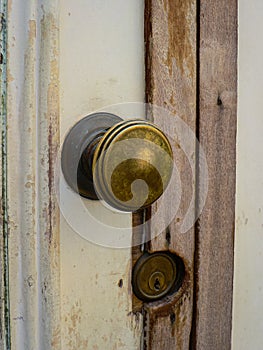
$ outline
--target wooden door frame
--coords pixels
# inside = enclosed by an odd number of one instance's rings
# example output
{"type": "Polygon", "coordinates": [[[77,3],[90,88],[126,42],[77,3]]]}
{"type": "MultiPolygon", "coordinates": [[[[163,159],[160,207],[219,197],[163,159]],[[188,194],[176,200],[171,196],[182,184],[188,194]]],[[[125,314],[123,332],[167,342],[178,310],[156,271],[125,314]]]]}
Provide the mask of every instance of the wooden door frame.
{"type": "MultiPolygon", "coordinates": [[[[184,1],[162,0],[145,0],[146,84],[146,102],[163,107],[180,116],[195,133],[206,155],[209,175],[209,187],[205,206],[195,224],[183,238],[178,232],[176,224],[182,216],[188,201],[183,198],[179,211],[166,231],[150,242],[145,248],[149,252],[164,250],[168,250],[182,257],[185,263],[187,279],[178,293],[169,299],[154,303],[144,303],[142,307],[145,325],[144,349],[226,349],[231,349],[233,274],[234,249],[235,211],[236,133],[237,107],[237,0],[219,2],[215,0],[190,0],[184,1]]],[[[197,145],[196,154],[195,194],[197,211],[202,194],[199,167],[201,161],[197,145]]],[[[183,158],[178,161],[181,172],[185,172],[187,167],[186,162],[183,158]]],[[[133,260],[137,259],[139,253],[136,247],[133,251],[133,260]]],[[[186,181],[184,190],[187,194],[190,190],[186,181]]],[[[134,223],[141,219],[134,215],[134,223]]],[[[134,302],[136,312],[138,309],[138,302],[134,302]]],[[[171,128],[172,124],[164,127],[171,128]]]]}

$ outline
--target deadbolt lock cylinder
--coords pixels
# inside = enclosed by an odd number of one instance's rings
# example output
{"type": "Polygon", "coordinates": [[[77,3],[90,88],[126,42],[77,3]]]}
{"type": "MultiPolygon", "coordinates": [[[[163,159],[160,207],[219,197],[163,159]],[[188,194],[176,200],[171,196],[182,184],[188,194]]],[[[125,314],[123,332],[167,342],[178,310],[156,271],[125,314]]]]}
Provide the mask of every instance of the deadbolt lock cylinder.
{"type": "Polygon", "coordinates": [[[169,252],[163,251],[165,252],[145,253],[136,261],[132,274],[132,281],[133,291],[137,298],[147,302],[153,302],[177,291],[180,287],[182,283],[184,275],[184,265],[182,259],[176,255],[169,252]]]}

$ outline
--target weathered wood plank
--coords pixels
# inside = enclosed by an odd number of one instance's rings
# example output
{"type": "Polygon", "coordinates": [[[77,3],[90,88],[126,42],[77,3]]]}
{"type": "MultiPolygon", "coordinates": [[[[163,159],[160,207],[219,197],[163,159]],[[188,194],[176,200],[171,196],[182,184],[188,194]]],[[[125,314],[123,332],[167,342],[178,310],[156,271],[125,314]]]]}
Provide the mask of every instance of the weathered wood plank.
{"type": "MultiPolygon", "coordinates": [[[[199,120],[199,138],[207,158],[209,174],[209,189],[205,207],[200,217],[197,231],[196,272],[197,277],[195,291],[196,302],[195,309],[195,321],[193,333],[193,349],[231,349],[232,282],[233,276],[233,254],[235,194],[235,160],[237,85],[237,0],[228,1],[200,0],[200,45],[199,120]]],[[[198,197],[202,196],[199,190],[198,197]]]]}
{"type": "MultiPolygon", "coordinates": [[[[147,102],[164,108],[169,112],[179,117],[195,132],[196,118],[196,0],[181,1],[165,0],[146,0],[145,5],[145,30],[146,52],[146,98],[147,102]]],[[[175,119],[171,116],[162,120],[153,107],[152,120],[169,134],[173,135],[176,140],[171,140],[180,176],[182,193],[180,207],[169,226],[149,243],[147,249],[151,252],[155,251],[168,250],[177,254],[183,259],[186,271],[185,279],[182,287],[175,295],[159,302],[144,304],[145,318],[145,349],[189,349],[189,344],[192,320],[194,245],[194,226],[185,233],[181,233],[180,229],[191,199],[195,194],[195,173],[191,171],[187,157],[178,145],[186,140],[179,140],[181,135],[175,135],[175,119]]],[[[153,214],[159,210],[158,203],[152,207],[153,214]]],[[[161,212],[157,215],[162,221],[165,216],[165,212],[161,212]]],[[[193,150],[195,150],[195,139],[186,141],[192,144],[193,150]]],[[[168,200],[165,206],[167,210],[171,205],[168,200]]],[[[195,151],[192,155],[195,160],[195,151]]]]}

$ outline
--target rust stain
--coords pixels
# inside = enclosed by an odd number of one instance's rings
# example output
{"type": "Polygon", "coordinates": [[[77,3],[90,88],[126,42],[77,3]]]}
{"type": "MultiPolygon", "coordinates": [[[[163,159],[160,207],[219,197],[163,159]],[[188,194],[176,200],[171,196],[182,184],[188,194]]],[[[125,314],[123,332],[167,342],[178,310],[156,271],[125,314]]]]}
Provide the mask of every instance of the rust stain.
{"type": "Polygon", "coordinates": [[[41,84],[40,86],[41,104],[40,147],[41,152],[39,158],[42,169],[41,187],[43,191],[43,198],[41,202],[41,225],[44,235],[45,253],[49,262],[46,272],[45,287],[43,291],[43,297],[46,303],[45,308],[45,314],[48,315],[49,321],[47,325],[46,336],[51,344],[53,349],[61,349],[61,341],[60,308],[58,304],[59,294],[59,228],[59,210],[56,198],[55,177],[55,164],[60,140],[59,135],[59,78],[58,25],[57,27],[58,19],[51,13],[47,12],[42,8],[44,14],[41,19],[40,26],[40,48],[41,52],[40,63],[41,84]]]}
{"type": "Polygon", "coordinates": [[[193,4],[193,0],[164,0],[164,8],[167,13],[168,19],[168,25],[169,45],[167,55],[167,64],[169,68],[170,74],[172,73],[174,59],[176,64],[180,69],[182,74],[185,74],[185,67],[187,67],[189,73],[192,78],[194,76],[195,62],[195,56],[192,50],[191,35],[191,21],[187,18],[191,15],[193,4]]]}
{"type": "Polygon", "coordinates": [[[195,116],[195,107],[196,95],[194,101],[192,97],[195,92],[196,64],[196,0],[159,0],[153,1],[149,0],[145,2],[145,48],[146,52],[145,59],[145,80],[146,84],[145,93],[147,102],[162,106],[174,113],[179,115],[186,121],[194,120],[195,116]]]}
{"type": "Polygon", "coordinates": [[[7,3],[8,9],[8,13],[11,13],[12,11],[13,0],[8,0],[7,3]]]}
{"type": "Polygon", "coordinates": [[[190,322],[191,320],[188,313],[189,307],[189,302],[191,305],[192,299],[192,282],[191,278],[192,274],[191,269],[188,262],[184,261],[186,270],[184,280],[182,285],[178,292],[159,301],[146,304],[144,304],[144,308],[146,324],[145,333],[147,344],[150,350],[155,343],[156,345],[156,338],[154,341],[155,330],[159,329],[159,326],[163,327],[164,323],[160,320],[163,319],[168,318],[170,324],[170,328],[163,329],[166,337],[169,337],[165,340],[160,338],[160,346],[170,339],[173,339],[171,344],[176,342],[176,346],[180,349],[183,348],[183,343],[184,339],[183,332],[185,324],[190,322]]]}
{"type": "Polygon", "coordinates": [[[7,69],[7,82],[10,83],[15,80],[10,71],[9,66],[7,69]]]}
{"type": "Polygon", "coordinates": [[[54,195],[55,183],[55,161],[57,156],[59,144],[59,130],[58,126],[59,114],[59,101],[58,78],[58,60],[54,59],[51,63],[51,68],[50,75],[51,79],[48,87],[47,100],[47,115],[49,118],[48,141],[49,147],[48,156],[49,168],[48,172],[50,201],[49,202],[49,214],[50,222],[49,241],[51,244],[52,236],[52,227],[56,227],[58,219],[55,214],[56,212],[58,216],[58,212],[59,211],[55,210],[57,206],[56,199],[54,195]]]}
{"type": "Polygon", "coordinates": [[[51,342],[52,349],[60,349],[60,335],[61,331],[60,329],[60,325],[59,325],[53,330],[53,334],[51,342]]]}
{"type": "Polygon", "coordinates": [[[81,301],[76,301],[72,306],[69,312],[66,316],[67,324],[67,340],[66,338],[67,349],[75,349],[84,350],[88,348],[88,339],[82,336],[80,331],[79,328],[81,326],[82,320],[82,314],[81,301]]]}
{"type": "Polygon", "coordinates": [[[48,50],[49,54],[50,60],[47,66],[47,81],[46,112],[45,116],[46,120],[47,136],[47,153],[41,159],[41,163],[44,163],[47,170],[48,194],[49,192],[48,202],[43,209],[43,215],[46,219],[46,237],[50,247],[56,248],[58,244],[59,228],[59,214],[58,205],[56,200],[55,175],[55,164],[59,146],[59,77],[59,67],[58,38],[58,28],[56,18],[50,13],[46,13],[41,20],[41,32],[42,50],[48,50]]]}
{"type": "Polygon", "coordinates": [[[49,118],[48,137],[48,175],[49,199],[48,215],[49,219],[49,230],[47,234],[50,245],[52,242],[52,233],[58,222],[58,215],[57,204],[55,196],[55,163],[58,151],[59,143],[59,127],[58,123],[59,117],[59,97],[58,80],[59,68],[57,59],[52,59],[50,66],[50,82],[48,86],[47,99],[47,118],[49,118]]]}
{"type": "Polygon", "coordinates": [[[36,36],[36,21],[34,20],[29,20],[29,43],[32,45],[34,43],[36,36]]]}

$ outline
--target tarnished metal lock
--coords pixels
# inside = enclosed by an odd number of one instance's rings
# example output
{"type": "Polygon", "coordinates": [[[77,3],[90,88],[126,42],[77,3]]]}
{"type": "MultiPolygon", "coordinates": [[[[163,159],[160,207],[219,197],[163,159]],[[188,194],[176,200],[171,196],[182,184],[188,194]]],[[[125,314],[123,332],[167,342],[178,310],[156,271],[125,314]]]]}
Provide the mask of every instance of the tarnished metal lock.
{"type": "Polygon", "coordinates": [[[136,211],[149,206],[159,198],[166,188],[171,178],[173,167],[173,156],[170,144],[164,133],[153,124],[145,120],[130,120],[124,121],[116,115],[101,112],[89,115],[78,122],[69,132],[63,144],[61,163],[64,176],[70,187],[82,196],[91,199],[102,199],[116,209],[124,211],[136,211]]]}
{"type": "Polygon", "coordinates": [[[133,269],[132,278],[133,292],[138,298],[144,301],[155,301],[175,292],[180,288],[184,275],[184,265],[182,260],[177,256],[169,252],[156,252],[151,254],[146,253],[141,256],[136,263],[133,269]]]}

